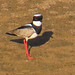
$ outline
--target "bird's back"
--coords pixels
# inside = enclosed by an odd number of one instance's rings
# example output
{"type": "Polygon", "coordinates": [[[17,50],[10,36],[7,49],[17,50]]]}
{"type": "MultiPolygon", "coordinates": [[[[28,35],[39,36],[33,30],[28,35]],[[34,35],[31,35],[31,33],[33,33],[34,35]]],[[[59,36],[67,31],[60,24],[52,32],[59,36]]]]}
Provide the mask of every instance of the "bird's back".
{"type": "Polygon", "coordinates": [[[8,32],[7,34],[11,35],[15,35],[23,38],[28,37],[30,37],[35,31],[31,25],[24,25],[26,26],[22,26],[18,28],[8,32]]]}

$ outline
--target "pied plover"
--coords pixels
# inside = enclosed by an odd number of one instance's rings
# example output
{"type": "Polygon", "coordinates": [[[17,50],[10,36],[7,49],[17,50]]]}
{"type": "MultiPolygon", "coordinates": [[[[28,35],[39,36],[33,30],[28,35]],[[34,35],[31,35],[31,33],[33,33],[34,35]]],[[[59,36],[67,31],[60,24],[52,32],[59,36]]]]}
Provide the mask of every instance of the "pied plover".
{"type": "Polygon", "coordinates": [[[25,55],[29,58],[27,59],[32,59],[34,58],[30,56],[28,49],[28,40],[31,39],[32,39],[38,36],[39,32],[40,33],[42,29],[42,21],[43,17],[42,14],[36,14],[33,16],[33,20],[32,23],[28,24],[25,25],[13,30],[6,33],[6,34],[19,36],[20,37],[25,39],[23,40],[26,52],[25,55]]]}

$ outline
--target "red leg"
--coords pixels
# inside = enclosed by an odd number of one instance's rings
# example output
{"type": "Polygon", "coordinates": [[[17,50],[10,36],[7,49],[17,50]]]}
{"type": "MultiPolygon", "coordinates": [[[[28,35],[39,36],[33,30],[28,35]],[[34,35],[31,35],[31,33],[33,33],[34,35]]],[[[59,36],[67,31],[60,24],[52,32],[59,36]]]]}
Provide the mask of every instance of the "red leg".
{"type": "Polygon", "coordinates": [[[26,40],[25,39],[23,40],[26,51],[26,54],[24,54],[28,56],[28,59],[32,59],[34,58],[30,56],[28,49],[28,45],[26,40]]]}

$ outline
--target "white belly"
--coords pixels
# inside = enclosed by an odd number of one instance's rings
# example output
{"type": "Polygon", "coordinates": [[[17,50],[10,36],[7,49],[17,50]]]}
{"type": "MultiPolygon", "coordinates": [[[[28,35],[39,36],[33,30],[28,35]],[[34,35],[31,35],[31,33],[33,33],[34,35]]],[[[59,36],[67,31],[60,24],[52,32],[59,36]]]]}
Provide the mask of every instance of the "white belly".
{"type": "Polygon", "coordinates": [[[32,39],[38,36],[38,34],[37,33],[33,33],[31,37],[28,38],[31,39],[32,39]]]}

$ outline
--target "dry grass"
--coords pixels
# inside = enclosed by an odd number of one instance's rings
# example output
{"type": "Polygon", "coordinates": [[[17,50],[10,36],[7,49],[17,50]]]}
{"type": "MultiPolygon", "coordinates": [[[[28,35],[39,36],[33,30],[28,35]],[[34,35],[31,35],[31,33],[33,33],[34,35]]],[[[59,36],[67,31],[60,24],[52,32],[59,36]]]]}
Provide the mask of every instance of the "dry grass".
{"type": "Polygon", "coordinates": [[[36,0],[0,0],[0,75],[43,75],[75,75],[75,1],[73,0],[36,0]],[[18,27],[27,23],[30,23],[32,20],[33,14],[35,14],[36,13],[42,13],[44,17],[43,22],[43,29],[41,34],[40,34],[39,38],[36,39],[32,42],[31,40],[29,44],[34,46],[31,49],[31,54],[34,58],[34,60],[27,60],[27,59],[24,54],[25,54],[24,46],[22,42],[22,40],[17,40],[18,43],[16,43],[9,40],[19,39],[18,37],[10,36],[9,36],[5,34],[6,32],[18,27]],[[51,34],[54,37],[52,38],[51,39],[51,34]],[[53,34],[51,33],[52,31],[53,33],[53,34]],[[37,42],[34,41],[36,40],[37,42]]]}

